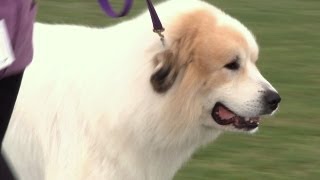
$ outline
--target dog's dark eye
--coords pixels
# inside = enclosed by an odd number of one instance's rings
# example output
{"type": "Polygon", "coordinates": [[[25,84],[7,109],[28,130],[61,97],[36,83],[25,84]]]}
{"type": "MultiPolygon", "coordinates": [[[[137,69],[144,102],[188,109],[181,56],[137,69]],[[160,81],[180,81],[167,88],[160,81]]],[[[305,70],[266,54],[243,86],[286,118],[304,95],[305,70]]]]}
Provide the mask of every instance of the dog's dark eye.
{"type": "Polygon", "coordinates": [[[240,65],[238,61],[239,61],[239,58],[237,57],[230,63],[225,65],[224,67],[230,70],[238,70],[240,67],[240,65]]]}

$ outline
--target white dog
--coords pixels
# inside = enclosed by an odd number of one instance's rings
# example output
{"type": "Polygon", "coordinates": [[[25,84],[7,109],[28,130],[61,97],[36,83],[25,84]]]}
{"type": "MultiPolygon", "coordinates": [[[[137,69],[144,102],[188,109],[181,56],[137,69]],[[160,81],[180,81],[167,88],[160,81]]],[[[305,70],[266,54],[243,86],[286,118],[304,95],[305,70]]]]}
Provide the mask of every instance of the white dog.
{"type": "Polygon", "coordinates": [[[99,180],[103,179],[118,180],[171,180],[176,172],[197,148],[213,140],[224,130],[251,132],[257,131],[260,116],[273,113],[277,109],[280,98],[275,89],[261,75],[255,65],[258,58],[258,46],[252,33],[238,21],[213,6],[198,0],[188,0],[182,1],[170,0],[155,7],[165,27],[166,44],[164,48],[157,35],[152,32],[150,18],[148,11],[133,19],[109,28],[101,29],[67,25],[56,25],[36,24],[34,35],[35,52],[34,61],[25,74],[16,106],[4,143],[4,150],[19,178],[23,180],[99,180]]]}

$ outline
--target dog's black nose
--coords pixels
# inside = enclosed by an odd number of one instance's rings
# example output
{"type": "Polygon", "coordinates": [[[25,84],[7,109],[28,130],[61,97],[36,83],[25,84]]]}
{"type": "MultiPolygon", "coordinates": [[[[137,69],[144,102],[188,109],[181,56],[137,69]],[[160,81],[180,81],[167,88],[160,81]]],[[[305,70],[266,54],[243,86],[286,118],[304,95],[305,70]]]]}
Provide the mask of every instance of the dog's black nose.
{"type": "Polygon", "coordinates": [[[269,90],[269,91],[266,92],[265,96],[265,100],[267,104],[272,111],[276,109],[281,100],[281,98],[277,92],[269,90]]]}

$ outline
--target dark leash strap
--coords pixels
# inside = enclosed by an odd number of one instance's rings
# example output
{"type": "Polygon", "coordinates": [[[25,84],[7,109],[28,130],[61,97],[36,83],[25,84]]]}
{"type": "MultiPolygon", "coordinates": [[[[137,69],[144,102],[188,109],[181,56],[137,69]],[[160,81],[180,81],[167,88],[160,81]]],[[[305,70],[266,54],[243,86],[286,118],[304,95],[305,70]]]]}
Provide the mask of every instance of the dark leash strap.
{"type": "MultiPolygon", "coordinates": [[[[113,9],[108,0],[98,0],[102,8],[107,15],[114,18],[122,17],[128,14],[132,6],[133,2],[133,0],[125,0],[125,3],[122,10],[120,13],[116,13],[113,9]]],[[[160,37],[162,43],[165,45],[164,36],[162,33],[163,33],[165,29],[164,29],[156,11],[151,1],[152,0],[146,0],[146,1],[150,15],[152,20],[153,26],[153,32],[157,33],[160,37]]]]}
{"type": "Polygon", "coordinates": [[[164,35],[162,33],[165,29],[163,27],[159,17],[158,16],[158,15],[151,1],[152,0],[146,0],[148,7],[150,15],[152,20],[153,26],[153,32],[157,33],[160,37],[163,44],[164,46],[164,35]]]}

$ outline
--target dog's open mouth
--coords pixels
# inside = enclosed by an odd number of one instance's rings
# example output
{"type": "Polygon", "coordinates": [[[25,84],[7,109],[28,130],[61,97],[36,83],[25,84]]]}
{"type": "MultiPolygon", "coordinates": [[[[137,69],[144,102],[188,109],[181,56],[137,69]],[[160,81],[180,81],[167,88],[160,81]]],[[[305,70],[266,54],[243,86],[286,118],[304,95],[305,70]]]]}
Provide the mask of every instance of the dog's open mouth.
{"type": "Polygon", "coordinates": [[[226,126],[227,125],[233,125],[234,127],[238,129],[245,130],[249,131],[254,129],[258,127],[259,123],[260,117],[242,117],[236,114],[229,109],[227,107],[220,103],[217,103],[213,109],[211,114],[216,123],[217,123],[220,125],[226,126]]]}

